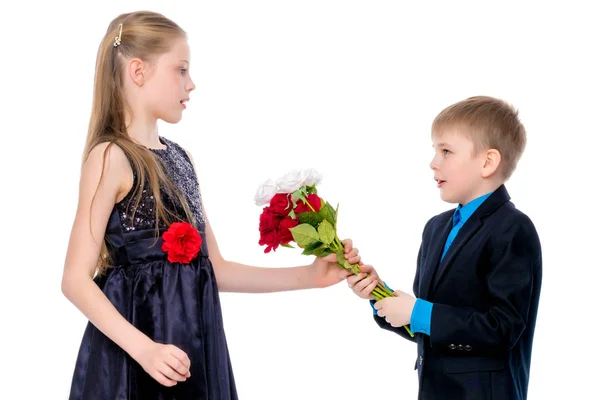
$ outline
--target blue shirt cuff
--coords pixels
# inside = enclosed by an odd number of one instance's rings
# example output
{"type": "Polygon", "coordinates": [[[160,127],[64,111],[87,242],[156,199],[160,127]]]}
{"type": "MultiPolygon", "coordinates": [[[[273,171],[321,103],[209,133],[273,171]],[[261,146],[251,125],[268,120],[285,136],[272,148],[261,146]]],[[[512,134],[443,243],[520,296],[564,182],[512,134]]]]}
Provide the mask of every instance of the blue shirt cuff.
{"type": "Polygon", "coordinates": [[[374,306],[374,305],[376,301],[377,300],[370,300],[371,308],[372,306],[373,315],[377,315],[377,311],[374,306]]]}
{"type": "Polygon", "coordinates": [[[411,315],[410,324],[411,331],[414,333],[421,333],[425,334],[430,335],[431,318],[433,303],[417,298],[411,315]]]}
{"type": "MultiPolygon", "coordinates": [[[[376,300],[370,300],[370,303],[373,311],[373,315],[377,315],[377,311],[374,306],[374,305],[376,302],[376,300]]],[[[395,292],[384,282],[383,282],[386,288],[392,292],[395,292]]]]}

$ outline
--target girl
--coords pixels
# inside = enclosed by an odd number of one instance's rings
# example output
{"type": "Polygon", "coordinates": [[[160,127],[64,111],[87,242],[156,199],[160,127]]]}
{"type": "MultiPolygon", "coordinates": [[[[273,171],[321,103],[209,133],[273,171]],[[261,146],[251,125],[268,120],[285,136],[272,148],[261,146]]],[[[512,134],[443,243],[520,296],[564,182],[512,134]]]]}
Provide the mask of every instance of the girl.
{"type": "MultiPolygon", "coordinates": [[[[316,259],[311,265],[292,268],[258,268],[227,261],[222,257],[203,208],[192,158],[180,145],[157,135],[157,119],[177,124],[195,86],[188,72],[190,55],[185,32],[176,24],[163,16],[152,12],[137,12],[121,15],[112,21],[98,49],[92,112],[82,169],[78,207],[68,246],[62,283],[62,292],[89,320],[79,351],[69,399],[236,399],[237,395],[223,327],[218,291],[269,292],[331,286],[348,275],[335,264],[335,255],[316,259]]],[[[345,243],[346,258],[352,263],[359,262],[358,252],[348,239],[345,243]]]]}

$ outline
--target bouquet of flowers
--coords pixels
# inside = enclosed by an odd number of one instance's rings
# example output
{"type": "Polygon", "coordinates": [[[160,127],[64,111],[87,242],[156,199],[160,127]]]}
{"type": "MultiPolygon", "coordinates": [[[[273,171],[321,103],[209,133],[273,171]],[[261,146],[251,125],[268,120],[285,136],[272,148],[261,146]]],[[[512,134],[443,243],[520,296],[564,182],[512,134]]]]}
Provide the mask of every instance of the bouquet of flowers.
{"type": "MultiPolygon", "coordinates": [[[[350,271],[355,275],[360,273],[359,265],[349,263],[344,256],[344,246],[339,239],[336,229],[337,224],[338,206],[334,209],[329,203],[318,196],[317,186],[323,177],[313,169],[290,172],[275,181],[270,179],[259,186],[255,195],[255,203],[259,206],[264,206],[259,225],[260,236],[259,245],[266,246],[265,253],[276,250],[279,246],[293,248],[290,242],[295,242],[297,246],[303,249],[302,254],[324,257],[332,253],[337,255],[337,263],[340,267],[350,271]]],[[[371,294],[378,300],[388,297],[392,297],[393,293],[380,281],[371,294]]]]}

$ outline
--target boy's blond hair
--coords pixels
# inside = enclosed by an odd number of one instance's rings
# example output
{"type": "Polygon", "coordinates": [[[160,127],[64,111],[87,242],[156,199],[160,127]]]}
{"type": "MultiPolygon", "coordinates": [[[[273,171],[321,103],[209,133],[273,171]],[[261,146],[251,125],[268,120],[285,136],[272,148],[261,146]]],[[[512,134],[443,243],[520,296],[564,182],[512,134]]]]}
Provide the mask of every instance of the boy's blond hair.
{"type": "Polygon", "coordinates": [[[451,105],[440,112],[433,122],[432,127],[432,137],[436,136],[444,129],[456,129],[474,143],[475,155],[492,148],[498,150],[501,156],[499,171],[504,181],[508,180],[514,171],[526,145],[526,131],[519,118],[518,111],[505,101],[491,97],[483,96],[475,96],[451,105]]]}

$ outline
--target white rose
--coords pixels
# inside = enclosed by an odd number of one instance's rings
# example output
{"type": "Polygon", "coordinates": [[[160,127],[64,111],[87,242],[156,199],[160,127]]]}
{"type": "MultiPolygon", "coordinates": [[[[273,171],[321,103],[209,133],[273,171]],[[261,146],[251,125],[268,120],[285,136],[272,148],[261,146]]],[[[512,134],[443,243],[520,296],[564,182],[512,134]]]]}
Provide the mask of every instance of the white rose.
{"type": "Polygon", "coordinates": [[[304,182],[304,186],[312,186],[313,184],[317,184],[321,182],[322,178],[322,176],[319,172],[312,168],[306,171],[306,177],[304,182]]]}
{"type": "Polygon", "coordinates": [[[304,185],[305,180],[307,176],[308,171],[304,170],[292,170],[276,181],[280,193],[292,193],[294,192],[304,185]]]}
{"type": "Polygon", "coordinates": [[[276,183],[269,179],[263,183],[257,190],[254,198],[256,205],[261,206],[269,204],[271,200],[277,192],[277,187],[276,183]]]}

